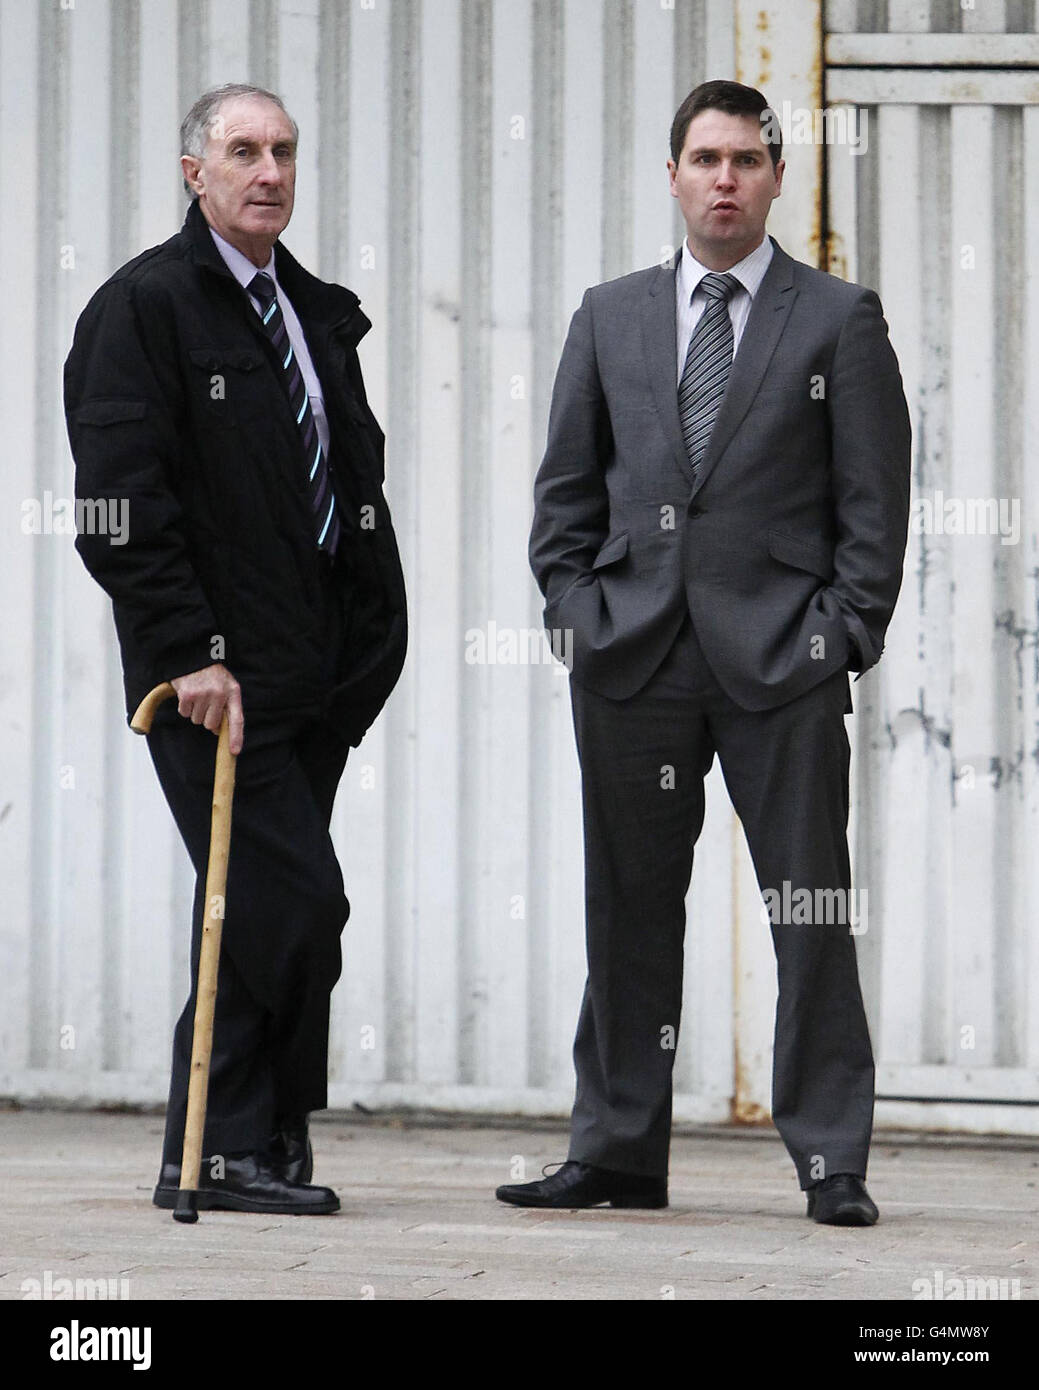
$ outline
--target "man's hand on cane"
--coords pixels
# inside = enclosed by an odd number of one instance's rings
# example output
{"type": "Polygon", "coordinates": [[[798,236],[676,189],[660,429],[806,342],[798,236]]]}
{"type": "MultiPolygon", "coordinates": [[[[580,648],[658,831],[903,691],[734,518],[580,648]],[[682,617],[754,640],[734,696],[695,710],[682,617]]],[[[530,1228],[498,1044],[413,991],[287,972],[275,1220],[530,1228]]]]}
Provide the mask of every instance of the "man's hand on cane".
{"type": "Polygon", "coordinates": [[[222,663],[216,662],[205,668],[170,680],[178,698],[178,713],[218,735],[222,718],[226,708],[229,727],[230,750],[235,756],[241,752],[244,738],[244,716],[239,683],[222,663]]]}

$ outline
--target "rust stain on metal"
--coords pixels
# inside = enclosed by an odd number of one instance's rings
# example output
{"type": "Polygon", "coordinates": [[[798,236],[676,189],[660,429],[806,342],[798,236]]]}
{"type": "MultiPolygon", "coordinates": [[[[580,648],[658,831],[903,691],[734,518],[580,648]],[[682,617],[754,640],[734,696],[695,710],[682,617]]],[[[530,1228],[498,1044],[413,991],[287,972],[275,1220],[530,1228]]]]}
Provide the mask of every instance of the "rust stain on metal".
{"type": "Polygon", "coordinates": [[[758,61],[756,71],[752,76],[747,70],[753,65],[749,54],[745,65],[740,20],[741,5],[735,4],[733,15],[733,33],[736,62],[735,67],[735,81],[760,88],[769,80],[771,73],[769,66],[771,62],[771,52],[765,41],[769,33],[770,19],[768,12],[763,9],[758,11],[755,26],[760,38],[756,54],[758,61]]]}
{"type": "Polygon", "coordinates": [[[748,1126],[771,1124],[771,1115],[768,1109],[749,1098],[752,1093],[751,1079],[743,1065],[740,1046],[740,980],[739,949],[740,937],[739,888],[739,865],[738,842],[742,832],[738,818],[734,814],[730,820],[730,888],[732,911],[733,1022],[733,1092],[730,1102],[730,1123],[748,1126]]]}
{"type": "MultiPolygon", "coordinates": [[[[823,269],[829,269],[829,247],[824,229],[828,221],[827,210],[823,207],[825,185],[824,172],[824,163],[826,156],[825,143],[820,143],[815,148],[814,188],[812,221],[809,234],[809,244],[815,264],[823,269]]],[[[808,75],[808,81],[812,103],[816,110],[824,109],[823,33],[821,4],[815,4],[811,51],[812,59],[808,75]]]]}
{"type": "Polygon", "coordinates": [[[735,58],[734,69],[734,80],[741,82],[745,81],[743,73],[740,13],[740,7],[737,3],[733,8],[733,41],[735,58]]]}
{"type": "Polygon", "coordinates": [[[847,281],[849,277],[849,270],[846,246],[844,238],[831,227],[826,236],[824,249],[825,259],[821,268],[847,281]]]}
{"type": "MultiPolygon", "coordinates": [[[[730,1103],[730,1122],[743,1126],[763,1127],[772,1125],[771,1109],[750,1098],[753,1093],[752,1076],[740,1052],[740,1020],[738,855],[735,838],[740,832],[735,821],[732,858],[732,930],[734,975],[733,1094],[730,1103]]],[[[741,33],[741,6],[734,5],[734,42],[736,57],[736,80],[764,89],[771,80],[774,57],[772,41],[772,15],[769,9],[759,8],[754,25],[755,37],[745,53],[741,33]]],[[[821,143],[816,147],[811,222],[808,238],[811,257],[816,265],[828,269],[839,263],[847,276],[847,253],[843,241],[833,233],[824,234],[823,181],[824,147],[821,143]]],[[[823,107],[824,81],[822,4],[816,2],[813,16],[810,65],[807,70],[807,87],[812,105],[818,109],[823,107]]]]}
{"type": "Polygon", "coordinates": [[[770,29],[770,17],[767,11],[763,9],[758,11],[756,26],[759,36],[758,61],[758,68],[756,80],[752,85],[762,88],[771,80],[771,71],[772,53],[766,42],[770,29]]]}
{"type": "Polygon", "coordinates": [[[741,1084],[741,1068],[737,1057],[736,1066],[736,1079],[737,1093],[732,1099],[730,1105],[730,1123],[749,1127],[754,1126],[763,1127],[771,1124],[771,1115],[768,1109],[748,1100],[742,1099],[739,1093],[743,1088],[741,1084]]]}

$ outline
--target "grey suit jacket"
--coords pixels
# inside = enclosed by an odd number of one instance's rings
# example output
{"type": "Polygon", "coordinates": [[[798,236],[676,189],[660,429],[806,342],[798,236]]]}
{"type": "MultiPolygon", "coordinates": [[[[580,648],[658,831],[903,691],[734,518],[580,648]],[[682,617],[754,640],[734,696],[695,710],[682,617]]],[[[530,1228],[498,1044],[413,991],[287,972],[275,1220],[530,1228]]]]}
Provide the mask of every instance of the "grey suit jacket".
{"type": "Polygon", "coordinates": [[[877,294],[790,259],[773,240],[774,255],[753,302],[719,414],[694,483],[678,414],[674,261],[590,288],[573,318],[555,379],[545,456],[537,477],[529,560],[546,602],[545,625],[572,632],[572,672],[578,682],[610,698],[625,699],[645,685],[672,645],[688,609],[713,672],[725,691],[747,710],[763,710],[788,701],[839,670],[865,671],[878,660],[901,582],[909,514],[910,424],[898,366],[877,294]]]}

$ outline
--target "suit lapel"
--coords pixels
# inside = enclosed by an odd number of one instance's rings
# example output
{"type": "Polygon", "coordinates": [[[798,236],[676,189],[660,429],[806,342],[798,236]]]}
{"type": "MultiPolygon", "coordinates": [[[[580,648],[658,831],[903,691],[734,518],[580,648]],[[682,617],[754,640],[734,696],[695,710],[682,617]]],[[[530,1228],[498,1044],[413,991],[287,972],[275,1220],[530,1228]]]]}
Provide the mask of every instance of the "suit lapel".
{"type": "Polygon", "coordinates": [[[652,278],[642,308],[642,330],[644,357],[664,432],[681,471],[691,480],[693,475],[685,445],[678,409],[677,379],[676,268],[681,255],[680,250],[669,266],[661,266],[652,278]]]}
{"type": "Polygon", "coordinates": [[[751,406],[784,328],[797,293],[794,287],[794,262],[773,239],[773,257],[756,294],[732,366],[726,391],[698,472],[694,495],[701,488],[751,406]]]}

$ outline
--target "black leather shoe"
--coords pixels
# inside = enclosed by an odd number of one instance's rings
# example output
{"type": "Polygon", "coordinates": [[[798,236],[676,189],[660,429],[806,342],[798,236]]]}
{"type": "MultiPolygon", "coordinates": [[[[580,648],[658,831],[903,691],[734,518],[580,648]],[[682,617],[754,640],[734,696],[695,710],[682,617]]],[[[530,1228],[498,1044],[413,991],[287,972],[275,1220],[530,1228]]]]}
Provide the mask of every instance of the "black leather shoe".
{"type": "MultiPolygon", "coordinates": [[[[329,1188],[289,1182],[281,1173],[272,1168],[264,1155],[249,1155],[223,1158],[223,1178],[212,1178],[213,1161],[207,1158],[202,1161],[196,1205],[199,1210],[216,1209],[275,1214],[329,1214],[340,1210],[340,1202],[335,1192],[329,1188]]],[[[169,1163],[163,1165],[152,1203],[161,1208],[172,1209],[176,1206],[180,1177],[180,1165],[169,1163]]]]}
{"type": "Polygon", "coordinates": [[[310,1184],[313,1174],[313,1153],[308,1131],[308,1116],[303,1115],[285,1118],[276,1128],[267,1146],[265,1155],[272,1168],[289,1182],[295,1184],[310,1184]]]}
{"type": "Polygon", "coordinates": [[[577,1209],[607,1204],[615,1208],[662,1208],[668,1205],[667,1179],[614,1171],[568,1160],[553,1174],[540,1180],[522,1184],[499,1186],[494,1194],[498,1200],[518,1206],[577,1209]]]}
{"type": "Polygon", "coordinates": [[[871,1226],[878,1220],[879,1212],[869,1195],[862,1179],[854,1174],[833,1174],[807,1192],[807,1215],[818,1223],[848,1226],[871,1226]]]}

